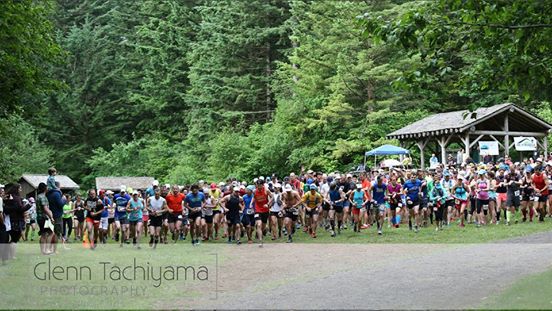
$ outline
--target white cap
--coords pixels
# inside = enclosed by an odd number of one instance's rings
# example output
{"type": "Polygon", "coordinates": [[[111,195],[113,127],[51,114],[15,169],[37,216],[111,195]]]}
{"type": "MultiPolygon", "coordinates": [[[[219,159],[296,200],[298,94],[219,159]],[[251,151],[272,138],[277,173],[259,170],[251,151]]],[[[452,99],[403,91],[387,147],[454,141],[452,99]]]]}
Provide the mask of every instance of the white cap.
{"type": "Polygon", "coordinates": [[[140,193],[136,190],[135,189],[132,193],[132,195],[137,195],[140,193]]]}
{"type": "Polygon", "coordinates": [[[206,182],[204,180],[200,180],[199,183],[201,184],[206,182]]]}
{"type": "Polygon", "coordinates": [[[362,188],[362,184],[356,184],[357,189],[358,188],[362,188]]]}
{"type": "Polygon", "coordinates": [[[254,178],[253,181],[255,184],[257,182],[258,178],[254,178]]]}
{"type": "Polygon", "coordinates": [[[310,169],[306,172],[309,174],[313,174],[314,173],[312,169],[311,171],[310,169]]]}
{"type": "Polygon", "coordinates": [[[347,174],[346,177],[348,178],[352,178],[352,174],[347,174]]]}
{"type": "Polygon", "coordinates": [[[226,184],[224,182],[220,182],[219,185],[221,187],[225,186],[226,184]]]}
{"type": "Polygon", "coordinates": [[[171,187],[171,185],[169,184],[165,184],[165,188],[170,189],[171,187]]]}
{"type": "Polygon", "coordinates": [[[241,189],[239,187],[235,187],[234,186],[233,191],[238,191],[241,189]]]}
{"type": "Polygon", "coordinates": [[[292,191],[292,186],[290,184],[286,184],[285,187],[285,191],[287,192],[292,191]]]}
{"type": "Polygon", "coordinates": [[[260,180],[264,180],[266,179],[262,176],[260,176],[259,178],[260,180]]]}
{"type": "Polygon", "coordinates": [[[152,183],[153,186],[159,186],[159,181],[158,180],[154,180],[152,183]]]}
{"type": "Polygon", "coordinates": [[[121,185],[120,188],[120,192],[126,192],[127,189],[125,185],[121,185]]]}
{"type": "Polygon", "coordinates": [[[107,190],[106,193],[106,194],[110,195],[108,194],[114,194],[113,191],[109,190],[107,190]]]}
{"type": "Polygon", "coordinates": [[[3,188],[6,187],[2,184],[0,184],[0,188],[3,188]]]}
{"type": "Polygon", "coordinates": [[[275,185],[274,183],[274,187],[279,188],[283,187],[282,186],[280,183],[276,183],[275,185]]]}
{"type": "Polygon", "coordinates": [[[244,185],[240,185],[239,189],[242,190],[242,189],[246,189],[246,186],[244,185]]]}
{"type": "Polygon", "coordinates": [[[322,176],[323,178],[327,178],[328,177],[327,174],[324,173],[322,176]]]}

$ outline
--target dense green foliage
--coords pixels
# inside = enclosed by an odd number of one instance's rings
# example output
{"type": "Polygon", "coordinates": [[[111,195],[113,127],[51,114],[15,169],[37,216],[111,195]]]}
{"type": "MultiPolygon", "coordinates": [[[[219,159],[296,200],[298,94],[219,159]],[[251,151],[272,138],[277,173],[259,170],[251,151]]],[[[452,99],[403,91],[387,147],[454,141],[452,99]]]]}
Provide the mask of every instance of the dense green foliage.
{"type": "Polygon", "coordinates": [[[151,175],[167,182],[192,182],[199,179],[250,178],[256,175],[299,171],[301,167],[323,170],[349,170],[362,163],[364,150],[387,142],[384,135],[430,113],[500,103],[508,100],[529,108],[550,120],[551,76],[552,5],[545,1],[421,0],[343,1],[321,0],[171,0],[155,1],[85,0],[29,1],[5,1],[0,4],[0,90],[2,94],[0,140],[3,154],[0,181],[12,179],[23,172],[42,172],[50,164],[55,164],[60,172],[88,185],[99,175],[151,175]],[[37,158],[29,159],[22,145],[32,146],[37,158]]]}

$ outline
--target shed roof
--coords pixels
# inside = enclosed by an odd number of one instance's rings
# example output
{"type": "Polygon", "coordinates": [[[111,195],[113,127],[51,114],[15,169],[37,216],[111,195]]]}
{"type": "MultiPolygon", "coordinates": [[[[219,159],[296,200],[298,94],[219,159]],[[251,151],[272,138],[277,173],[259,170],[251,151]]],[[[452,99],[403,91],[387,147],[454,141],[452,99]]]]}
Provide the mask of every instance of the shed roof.
{"type": "MultiPolygon", "coordinates": [[[[24,180],[34,188],[37,189],[39,184],[42,182],[46,183],[47,181],[48,175],[44,174],[23,174],[20,180],[24,180]]],[[[79,185],[74,182],[71,178],[65,175],[56,175],[54,179],[60,183],[60,188],[69,190],[74,189],[79,189],[79,185]]]]}
{"type": "Polygon", "coordinates": [[[140,190],[146,189],[152,185],[154,178],[152,177],[96,177],[96,188],[99,189],[116,191],[120,190],[121,185],[125,185],[127,188],[130,187],[134,189],[142,189],[140,190]]]}
{"type": "Polygon", "coordinates": [[[525,121],[532,122],[541,129],[546,130],[552,129],[552,125],[541,119],[533,114],[522,109],[511,103],[505,103],[494,106],[478,108],[473,113],[468,110],[457,111],[434,114],[404,127],[387,135],[388,138],[404,138],[419,135],[430,136],[457,133],[462,132],[479,123],[492,117],[511,109],[523,116],[525,121]]]}

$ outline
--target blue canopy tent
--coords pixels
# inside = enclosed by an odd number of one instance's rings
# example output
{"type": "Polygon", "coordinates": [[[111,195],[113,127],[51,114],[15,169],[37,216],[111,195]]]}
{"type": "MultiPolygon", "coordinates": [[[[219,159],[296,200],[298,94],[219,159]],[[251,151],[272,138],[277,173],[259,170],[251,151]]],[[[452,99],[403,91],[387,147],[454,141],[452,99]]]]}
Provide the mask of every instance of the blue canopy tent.
{"type": "Polygon", "coordinates": [[[366,162],[367,156],[374,156],[375,158],[375,163],[377,163],[377,156],[388,155],[402,155],[409,154],[409,150],[399,147],[391,145],[383,145],[379,147],[365,153],[364,162],[364,167],[366,167],[366,162]]]}

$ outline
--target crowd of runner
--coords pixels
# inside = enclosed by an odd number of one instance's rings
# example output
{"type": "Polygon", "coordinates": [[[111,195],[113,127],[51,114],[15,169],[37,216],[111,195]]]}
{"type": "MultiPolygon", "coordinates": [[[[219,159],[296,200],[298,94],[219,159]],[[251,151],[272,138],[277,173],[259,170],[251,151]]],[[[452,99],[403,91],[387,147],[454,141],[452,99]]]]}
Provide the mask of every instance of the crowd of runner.
{"type": "MultiPolygon", "coordinates": [[[[548,195],[552,188],[549,178],[552,174],[552,162],[532,161],[514,163],[507,157],[498,163],[477,164],[473,163],[457,167],[440,165],[431,170],[406,170],[396,169],[344,174],[307,171],[299,176],[293,173],[283,178],[275,176],[256,178],[250,183],[233,179],[218,183],[199,182],[189,186],[161,184],[157,181],[145,190],[131,189],[122,184],[117,192],[91,189],[85,198],[66,196],[56,199],[55,171],[46,183],[39,186],[37,199],[23,200],[25,225],[20,228],[22,238],[27,239],[30,230],[32,241],[36,228],[42,236],[45,231],[53,231],[46,226],[49,219],[58,237],[65,242],[89,240],[91,249],[111,238],[122,247],[131,243],[139,249],[142,235],[149,236],[149,246],[154,248],[160,243],[165,244],[188,240],[195,246],[204,241],[226,239],[228,243],[257,242],[261,247],[265,239],[277,240],[281,239],[291,243],[297,234],[306,234],[314,239],[321,233],[334,237],[344,230],[382,235],[386,232],[405,225],[416,234],[420,230],[441,230],[452,225],[464,226],[471,225],[478,227],[493,224],[511,225],[521,221],[543,221],[551,215],[552,197],[548,195]],[[51,205],[57,201],[64,205],[60,220],[52,212],[51,205]]],[[[9,215],[13,211],[12,202],[18,192],[11,189],[4,196],[4,214],[9,215]]]]}

